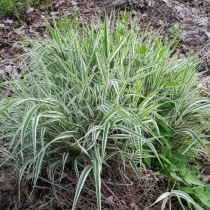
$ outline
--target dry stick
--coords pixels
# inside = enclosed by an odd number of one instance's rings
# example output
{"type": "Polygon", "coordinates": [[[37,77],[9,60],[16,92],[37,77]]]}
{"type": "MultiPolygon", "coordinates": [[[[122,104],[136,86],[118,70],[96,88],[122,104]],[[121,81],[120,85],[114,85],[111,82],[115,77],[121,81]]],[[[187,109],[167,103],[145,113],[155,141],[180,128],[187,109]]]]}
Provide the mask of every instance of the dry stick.
{"type": "MultiPolygon", "coordinates": [[[[114,193],[105,183],[106,182],[102,182],[102,183],[105,187],[114,197],[119,203],[118,205],[116,202],[116,206],[117,204],[120,208],[119,204],[122,205],[122,202],[120,200],[114,193]]],[[[106,200],[107,200],[107,199],[106,198],[106,200]]],[[[113,203],[112,202],[112,204],[113,204],[113,203]]]]}

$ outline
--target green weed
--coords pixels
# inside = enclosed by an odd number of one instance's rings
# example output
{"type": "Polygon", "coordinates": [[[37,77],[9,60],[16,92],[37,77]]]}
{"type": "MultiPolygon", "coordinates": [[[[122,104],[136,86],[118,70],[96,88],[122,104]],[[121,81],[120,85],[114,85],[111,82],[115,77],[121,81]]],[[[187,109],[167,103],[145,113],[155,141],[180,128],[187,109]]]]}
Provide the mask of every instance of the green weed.
{"type": "Polygon", "coordinates": [[[22,16],[24,12],[27,8],[27,7],[37,5],[41,3],[41,0],[0,0],[0,17],[4,17],[7,16],[11,17],[20,18],[21,14],[22,16]]]}

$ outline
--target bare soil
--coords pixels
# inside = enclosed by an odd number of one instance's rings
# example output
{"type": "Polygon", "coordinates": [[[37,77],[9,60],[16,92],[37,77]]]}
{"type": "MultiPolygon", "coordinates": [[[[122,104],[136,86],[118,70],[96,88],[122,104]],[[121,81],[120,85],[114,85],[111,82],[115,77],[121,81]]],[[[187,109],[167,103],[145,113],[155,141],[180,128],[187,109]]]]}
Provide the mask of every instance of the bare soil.
{"type": "MultiPolygon", "coordinates": [[[[22,53],[23,44],[21,40],[23,35],[34,36],[38,34],[44,37],[47,36],[45,24],[46,20],[51,21],[53,17],[58,18],[64,16],[70,17],[77,12],[79,12],[81,21],[88,23],[90,20],[95,21],[99,18],[103,18],[105,14],[109,14],[113,10],[131,11],[136,22],[143,28],[149,24],[153,29],[157,29],[162,28],[163,39],[169,39],[173,37],[175,32],[179,31],[180,41],[180,52],[183,56],[196,53],[201,57],[203,61],[200,69],[204,74],[201,79],[201,88],[207,95],[210,91],[210,80],[208,75],[210,75],[210,0],[114,0],[53,0],[51,4],[43,5],[38,8],[28,8],[22,21],[6,18],[0,20],[0,82],[6,76],[19,73],[25,64],[20,57],[22,53]]],[[[148,210],[150,205],[154,202],[157,197],[166,190],[163,177],[150,171],[139,179],[136,176],[128,167],[125,172],[119,165],[115,165],[110,172],[103,174],[103,209],[106,210],[110,209],[117,210],[121,209],[148,210]]],[[[35,189],[33,194],[30,194],[31,186],[26,182],[22,184],[23,193],[20,204],[17,199],[17,181],[15,172],[8,166],[0,167],[0,209],[4,210],[15,209],[29,209],[33,210],[38,209],[70,209],[71,204],[76,181],[76,177],[67,171],[62,182],[62,188],[55,187],[57,194],[50,189],[48,184],[44,181],[35,189]]],[[[84,190],[78,209],[94,209],[95,201],[94,189],[91,180],[88,180],[88,187],[93,190],[84,190]]],[[[204,178],[210,180],[209,176],[210,172],[209,169],[205,169],[203,173],[205,174],[204,178]]],[[[158,205],[149,209],[159,209],[158,205]]]]}
{"type": "MultiPolygon", "coordinates": [[[[104,171],[102,175],[102,199],[103,205],[102,209],[107,210],[126,210],[130,209],[135,210],[156,210],[160,209],[160,203],[151,207],[150,206],[166,189],[164,177],[157,173],[155,173],[149,170],[146,172],[142,172],[141,178],[138,178],[131,168],[120,166],[116,161],[104,171]]],[[[37,209],[42,210],[56,210],[71,209],[75,188],[77,181],[76,176],[69,171],[65,173],[61,182],[55,179],[54,189],[51,188],[49,184],[49,180],[43,178],[39,182],[38,186],[34,189],[33,193],[31,193],[32,188],[29,182],[23,182],[21,188],[21,199],[19,203],[17,196],[17,186],[15,173],[8,166],[0,169],[1,170],[0,183],[0,209],[5,210],[14,209],[23,210],[33,210],[37,209]]],[[[85,186],[81,194],[77,209],[82,210],[88,209],[91,210],[95,210],[96,203],[93,180],[90,177],[86,182],[85,186]]]]}

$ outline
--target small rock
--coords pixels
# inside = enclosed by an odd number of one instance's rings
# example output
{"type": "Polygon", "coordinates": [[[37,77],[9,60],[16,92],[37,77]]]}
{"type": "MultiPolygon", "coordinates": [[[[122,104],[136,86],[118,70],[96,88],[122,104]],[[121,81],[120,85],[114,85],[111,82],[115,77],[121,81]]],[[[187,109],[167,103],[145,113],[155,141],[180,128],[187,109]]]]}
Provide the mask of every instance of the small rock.
{"type": "Polygon", "coordinates": [[[30,13],[34,12],[34,8],[33,7],[29,7],[26,11],[26,14],[32,14],[30,13]]]}
{"type": "Polygon", "coordinates": [[[5,24],[13,24],[14,22],[15,21],[11,19],[7,19],[3,21],[5,24]]]}

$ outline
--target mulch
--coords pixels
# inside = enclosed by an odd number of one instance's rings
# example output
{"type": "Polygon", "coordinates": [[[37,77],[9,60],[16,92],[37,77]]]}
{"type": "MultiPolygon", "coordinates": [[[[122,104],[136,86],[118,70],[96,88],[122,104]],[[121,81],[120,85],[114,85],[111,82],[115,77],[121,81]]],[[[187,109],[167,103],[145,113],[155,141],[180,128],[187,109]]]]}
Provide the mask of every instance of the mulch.
{"type": "MultiPolygon", "coordinates": [[[[166,190],[166,183],[163,176],[150,170],[142,171],[140,179],[130,167],[120,165],[116,162],[112,162],[109,168],[104,169],[102,175],[102,210],[156,210],[160,209],[160,203],[151,206],[161,194],[163,194],[166,190]]],[[[71,209],[77,180],[76,175],[70,171],[66,171],[63,175],[62,181],[54,180],[54,188],[53,190],[49,183],[49,179],[42,178],[39,182],[37,187],[32,192],[32,187],[29,182],[25,181],[22,183],[21,190],[21,199],[19,203],[17,196],[17,186],[15,173],[10,167],[1,168],[0,184],[0,209],[9,210],[21,209],[28,210],[33,210],[37,209],[42,210],[56,210],[71,209]]],[[[77,207],[78,210],[96,210],[96,198],[93,180],[91,177],[86,180],[85,186],[82,191],[77,207]]]]}

